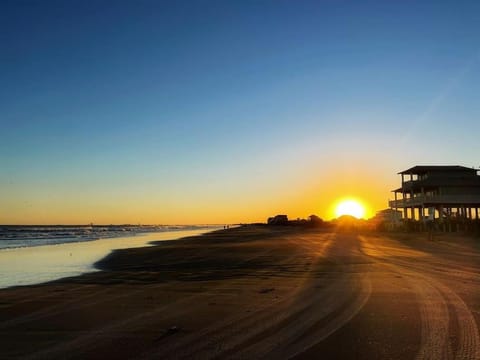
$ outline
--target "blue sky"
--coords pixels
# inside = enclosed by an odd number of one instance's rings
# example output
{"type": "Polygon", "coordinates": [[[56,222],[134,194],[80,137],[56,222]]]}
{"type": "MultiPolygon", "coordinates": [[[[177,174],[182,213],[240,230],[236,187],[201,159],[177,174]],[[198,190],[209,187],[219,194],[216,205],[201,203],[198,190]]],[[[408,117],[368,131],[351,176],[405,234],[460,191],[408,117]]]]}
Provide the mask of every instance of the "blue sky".
{"type": "Polygon", "coordinates": [[[2,201],[0,223],[130,222],[157,223],[258,221],[277,211],[303,217],[315,212],[327,218],[326,209],[334,198],[344,195],[330,183],[343,179],[346,193],[364,198],[374,210],[385,206],[391,189],[397,186],[396,172],[416,164],[456,164],[479,167],[479,77],[480,43],[478,20],[480,5],[477,1],[365,1],[137,1],[4,1],[0,6],[0,34],[3,46],[0,55],[0,119],[3,137],[0,146],[0,197],[2,201]],[[356,185],[371,176],[375,192],[356,185]]]}

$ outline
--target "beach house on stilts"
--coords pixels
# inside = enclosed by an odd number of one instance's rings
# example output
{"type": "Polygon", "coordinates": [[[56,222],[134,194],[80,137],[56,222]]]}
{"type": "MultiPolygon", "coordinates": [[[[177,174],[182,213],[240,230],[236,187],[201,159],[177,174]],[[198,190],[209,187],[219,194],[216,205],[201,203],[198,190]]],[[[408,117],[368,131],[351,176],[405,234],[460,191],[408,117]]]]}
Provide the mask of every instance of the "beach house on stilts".
{"type": "Polygon", "coordinates": [[[423,224],[429,221],[434,221],[443,230],[452,230],[452,223],[455,229],[467,224],[474,222],[478,223],[480,203],[480,177],[477,169],[460,166],[415,166],[398,173],[401,177],[401,186],[393,191],[395,199],[388,202],[391,209],[403,211],[403,219],[414,221],[418,221],[423,224]]]}

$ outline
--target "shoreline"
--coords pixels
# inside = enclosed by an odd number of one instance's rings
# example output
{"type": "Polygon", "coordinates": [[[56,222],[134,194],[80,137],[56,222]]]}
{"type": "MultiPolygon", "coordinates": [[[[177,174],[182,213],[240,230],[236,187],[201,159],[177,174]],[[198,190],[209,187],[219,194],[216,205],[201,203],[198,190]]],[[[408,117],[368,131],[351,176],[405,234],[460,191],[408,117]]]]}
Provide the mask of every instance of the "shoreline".
{"type": "Polygon", "coordinates": [[[186,236],[196,235],[214,230],[210,228],[200,228],[198,229],[142,232],[120,236],[100,238],[95,240],[68,242],[64,243],[1,249],[0,251],[0,272],[3,276],[0,280],[0,288],[5,288],[34,285],[58,280],[67,277],[80,276],[84,274],[102,271],[94,265],[112,252],[119,249],[133,249],[139,247],[147,247],[154,246],[151,242],[171,240],[175,241],[186,236]]]}

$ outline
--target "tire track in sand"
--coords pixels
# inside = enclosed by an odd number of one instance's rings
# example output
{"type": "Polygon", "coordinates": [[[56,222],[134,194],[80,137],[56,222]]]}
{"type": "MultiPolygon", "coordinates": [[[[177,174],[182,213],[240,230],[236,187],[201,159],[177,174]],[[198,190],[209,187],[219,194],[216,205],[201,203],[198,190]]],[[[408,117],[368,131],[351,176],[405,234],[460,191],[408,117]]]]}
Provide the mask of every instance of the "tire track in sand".
{"type": "Polygon", "coordinates": [[[421,341],[420,348],[416,356],[416,360],[431,359],[451,359],[453,355],[452,350],[448,343],[449,321],[449,311],[445,300],[441,293],[433,286],[428,282],[418,279],[412,278],[410,274],[407,280],[416,294],[420,312],[421,324],[421,341]]]}
{"type": "Polygon", "coordinates": [[[453,307],[456,316],[457,326],[459,334],[459,343],[455,355],[455,360],[473,360],[480,359],[480,340],[479,331],[474,317],[465,302],[452,290],[448,287],[436,281],[437,290],[438,288],[443,294],[443,295],[453,307]]]}
{"type": "Polygon", "coordinates": [[[255,343],[244,350],[240,350],[230,358],[235,359],[270,358],[274,359],[281,358],[292,358],[314,346],[348,323],[365,305],[371,294],[371,284],[368,278],[362,275],[357,275],[350,279],[354,286],[338,284],[342,287],[336,288],[342,290],[349,289],[349,294],[343,294],[343,299],[339,299],[339,293],[333,291],[316,298],[313,304],[300,314],[293,314],[291,321],[266,338],[256,339],[255,343]]]}
{"type": "MultiPolygon", "coordinates": [[[[230,351],[240,344],[247,342],[253,337],[267,331],[278,324],[289,319],[293,313],[297,313],[312,305],[317,298],[321,298],[324,292],[331,292],[333,286],[342,287],[346,284],[332,284],[326,289],[319,290],[312,287],[305,287],[305,279],[291,297],[259,308],[247,314],[234,315],[218,323],[215,323],[201,331],[194,333],[187,337],[162,347],[155,352],[146,354],[142,359],[165,359],[214,358],[230,351]],[[304,303],[291,303],[294,294],[295,298],[310,299],[304,303]]],[[[321,243],[309,239],[302,242],[295,242],[299,249],[312,251],[312,244],[317,258],[323,257],[324,251],[331,245],[332,237],[330,234],[320,236],[321,243]]],[[[304,252],[297,251],[291,254],[282,264],[303,259],[304,252]]],[[[309,274],[313,269],[314,263],[310,265],[309,274]]]]}
{"type": "Polygon", "coordinates": [[[433,359],[480,360],[480,338],[477,324],[473,315],[463,299],[453,290],[427,273],[427,269],[420,273],[421,266],[414,260],[408,261],[403,258],[398,259],[393,252],[382,249],[372,241],[368,241],[365,237],[361,237],[362,246],[366,254],[382,261],[382,265],[386,266],[396,273],[406,278],[417,296],[421,317],[421,345],[416,357],[417,360],[433,359]],[[450,324],[454,321],[458,330],[458,343],[454,350],[449,342],[449,338],[452,334],[450,324]],[[448,306],[453,309],[454,319],[449,316],[448,306]]]}

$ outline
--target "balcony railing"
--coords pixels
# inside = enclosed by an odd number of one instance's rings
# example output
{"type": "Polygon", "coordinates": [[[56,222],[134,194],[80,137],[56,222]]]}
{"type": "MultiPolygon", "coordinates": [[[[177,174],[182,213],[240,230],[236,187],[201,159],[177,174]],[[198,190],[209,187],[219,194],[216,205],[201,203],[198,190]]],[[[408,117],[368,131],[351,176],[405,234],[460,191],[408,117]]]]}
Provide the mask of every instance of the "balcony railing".
{"type": "Polygon", "coordinates": [[[424,195],[420,195],[413,198],[394,200],[389,201],[389,206],[393,208],[400,208],[405,207],[420,206],[424,204],[430,204],[434,205],[436,204],[440,205],[444,204],[463,205],[476,205],[480,208],[480,195],[429,195],[431,196],[424,195]]]}

